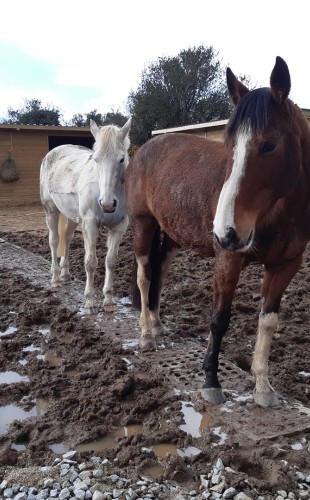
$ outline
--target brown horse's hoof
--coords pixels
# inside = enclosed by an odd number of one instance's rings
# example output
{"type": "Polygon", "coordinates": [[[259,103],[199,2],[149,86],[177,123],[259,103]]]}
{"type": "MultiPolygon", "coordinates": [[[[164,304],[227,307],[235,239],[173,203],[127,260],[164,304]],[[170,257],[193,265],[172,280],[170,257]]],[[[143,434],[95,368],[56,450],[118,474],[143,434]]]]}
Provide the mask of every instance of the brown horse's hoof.
{"type": "Polygon", "coordinates": [[[253,396],[254,396],[254,400],[259,406],[266,407],[270,407],[279,406],[279,400],[277,395],[274,391],[266,392],[260,392],[254,391],[253,396]]]}
{"type": "Polygon", "coordinates": [[[205,388],[201,389],[201,394],[203,398],[204,399],[210,403],[215,404],[220,404],[225,403],[226,399],[223,392],[221,388],[205,388]]]}
{"type": "Polygon", "coordinates": [[[157,346],[155,341],[152,335],[149,334],[142,336],[139,342],[139,346],[142,352],[153,351],[157,349],[157,346]]]}

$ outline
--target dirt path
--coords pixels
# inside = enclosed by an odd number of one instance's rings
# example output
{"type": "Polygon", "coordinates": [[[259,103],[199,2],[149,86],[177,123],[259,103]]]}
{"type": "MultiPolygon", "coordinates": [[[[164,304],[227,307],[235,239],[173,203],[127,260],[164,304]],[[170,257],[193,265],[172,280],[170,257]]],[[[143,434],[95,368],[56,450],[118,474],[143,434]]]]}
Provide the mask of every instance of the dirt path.
{"type": "MultiPolygon", "coordinates": [[[[158,351],[142,355],[137,346],[139,334],[137,313],[130,305],[132,256],[130,230],[121,245],[116,281],[117,313],[108,315],[101,310],[98,315],[87,317],[83,314],[84,275],[82,238],[78,231],[72,246],[72,281],[58,292],[51,291],[49,284],[50,261],[46,228],[41,206],[3,207],[0,211],[0,363],[0,472],[8,465],[22,467],[51,462],[57,453],[76,448],[82,458],[95,453],[114,460],[132,476],[146,472],[197,487],[200,475],[219,457],[238,474],[231,474],[230,484],[256,498],[260,494],[276,495],[276,490],[299,491],[295,472],[284,463],[297,467],[306,474],[310,474],[309,341],[310,260],[308,251],[303,266],[288,290],[283,301],[278,332],[275,336],[270,361],[271,381],[281,397],[281,408],[265,409],[256,406],[252,399],[253,381],[249,371],[259,310],[260,267],[254,266],[244,272],[236,293],[230,330],[224,342],[220,362],[220,375],[228,400],[222,406],[211,406],[201,399],[200,390],[203,378],[202,363],[206,343],[212,291],[212,262],[189,252],[181,252],[174,264],[163,293],[163,319],[168,333],[159,341],[158,351]]],[[[99,305],[101,294],[105,238],[103,233],[99,247],[99,266],[96,278],[99,305]]]]}

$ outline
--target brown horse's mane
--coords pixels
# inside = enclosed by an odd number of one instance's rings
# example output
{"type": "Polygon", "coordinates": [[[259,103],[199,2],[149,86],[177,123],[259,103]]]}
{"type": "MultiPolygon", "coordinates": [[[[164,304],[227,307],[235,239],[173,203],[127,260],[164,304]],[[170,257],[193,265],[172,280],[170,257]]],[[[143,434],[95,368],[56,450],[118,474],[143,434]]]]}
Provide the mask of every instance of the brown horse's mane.
{"type": "Polygon", "coordinates": [[[245,94],[238,105],[235,109],[227,125],[225,133],[225,138],[228,139],[234,136],[239,129],[240,128],[248,128],[258,134],[264,130],[269,120],[270,114],[271,103],[275,102],[272,96],[269,88],[261,88],[259,89],[255,89],[245,94]]]}

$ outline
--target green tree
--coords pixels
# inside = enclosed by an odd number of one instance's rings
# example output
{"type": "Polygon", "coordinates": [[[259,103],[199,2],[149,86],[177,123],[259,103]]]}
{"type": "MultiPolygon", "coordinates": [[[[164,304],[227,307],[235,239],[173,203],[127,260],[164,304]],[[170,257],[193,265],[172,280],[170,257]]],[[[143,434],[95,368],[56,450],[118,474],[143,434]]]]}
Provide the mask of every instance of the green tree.
{"type": "Polygon", "coordinates": [[[201,45],[181,51],[176,57],[161,57],[144,70],[141,77],[141,81],[136,92],[132,91],[128,97],[127,106],[130,113],[134,118],[131,134],[132,142],[141,145],[151,136],[151,130],[193,124],[223,119],[229,116],[231,109],[231,105],[226,88],[224,73],[217,55],[212,47],[205,47],[201,45]]]}
{"type": "Polygon", "coordinates": [[[72,126],[81,127],[85,127],[86,125],[85,121],[85,117],[84,115],[80,113],[75,113],[72,118],[67,124],[67,125],[72,126]]]}
{"type": "Polygon", "coordinates": [[[14,109],[11,107],[9,107],[7,113],[7,118],[3,119],[3,123],[8,124],[35,125],[53,125],[51,126],[60,125],[61,118],[62,116],[60,110],[56,107],[52,105],[43,106],[41,100],[33,98],[34,99],[24,99],[24,106],[20,109],[14,109]]]}
{"type": "Polygon", "coordinates": [[[128,117],[124,115],[118,110],[116,110],[116,111],[112,109],[111,111],[106,113],[103,118],[103,125],[107,125],[112,124],[121,127],[125,124],[128,119],[128,117]]]}
{"type": "Polygon", "coordinates": [[[70,122],[71,125],[81,127],[89,127],[90,123],[90,119],[92,119],[99,125],[107,125],[111,124],[116,125],[120,127],[124,125],[128,118],[124,115],[118,110],[116,111],[112,110],[103,115],[95,109],[83,115],[79,113],[75,114],[70,122]]]}

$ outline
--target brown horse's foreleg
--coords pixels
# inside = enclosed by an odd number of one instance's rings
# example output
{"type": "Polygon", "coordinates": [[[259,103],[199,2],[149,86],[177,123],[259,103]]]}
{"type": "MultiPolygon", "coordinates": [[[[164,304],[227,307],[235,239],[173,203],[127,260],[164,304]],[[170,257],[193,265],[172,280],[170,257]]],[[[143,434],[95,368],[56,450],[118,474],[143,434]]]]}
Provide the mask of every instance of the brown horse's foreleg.
{"type": "Polygon", "coordinates": [[[158,234],[156,230],[157,224],[156,220],[151,216],[145,216],[143,217],[137,217],[132,225],[134,244],[134,250],[137,266],[137,283],[140,293],[141,306],[140,319],[141,337],[139,343],[140,348],[144,351],[156,349],[156,344],[152,329],[152,321],[149,306],[149,295],[152,277],[151,254],[154,251],[153,258],[157,252],[154,246],[157,246],[158,234]]]}
{"type": "Polygon", "coordinates": [[[156,344],[155,339],[152,332],[152,322],[149,308],[149,304],[150,274],[150,268],[149,257],[147,254],[142,256],[136,256],[137,264],[138,268],[137,273],[137,283],[140,291],[141,301],[140,325],[141,331],[141,337],[139,343],[140,347],[143,351],[156,349],[156,344]]]}
{"type": "Polygon", "coordinates": [[[263,303],[261,312],[259,317],[258,330],[252,365],[251,369],[255,378],[256,384],[254,392],[254,401],[261,406],[268,407],[274,406],[278,404],[278,398],[268,380],[268,363],[272,337],[278,323],[278,315],[281,299],[284,292],[290,282],[295,275],[301,264],[302,256],[299,256],[283,265],[272,268],[267,268],[265,272],[262,288],[262,297],[263,303]]]}
{"type": "Polygon", "coordinates": [[[218,379],[218,361],[221,343],[223,337],[228,328],[231,314],[231,307],[234,294],[238,281],[241,270],[243,258],[242,254],[220,251],[216,256],[213,295],[213,308],[207,349],[203,364],[206,376],[202,392],[203,397],[208,401],[215,404],[219,404],[225,402],[225,397],[218,379]]]}

